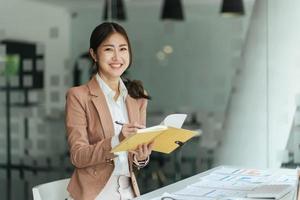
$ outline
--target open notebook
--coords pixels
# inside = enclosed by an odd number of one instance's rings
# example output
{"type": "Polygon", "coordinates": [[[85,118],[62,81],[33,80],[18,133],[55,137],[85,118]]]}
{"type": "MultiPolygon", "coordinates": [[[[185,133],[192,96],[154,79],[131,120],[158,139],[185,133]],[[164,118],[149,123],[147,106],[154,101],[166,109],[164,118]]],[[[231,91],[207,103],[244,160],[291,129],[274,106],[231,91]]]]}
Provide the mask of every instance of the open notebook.
{"type": "Polygon", "coordinates": [[[129,151],[136,149],[139,144],[146,144],[154,141],[153,147],[153,151],[165,153],[170,153],[180,146],[181,146],[188,140],[195,136],[201,135],[199,132],[185,129],[182,129],[181,127],[186,117],[186,114],[173,114],[167,116],[160,125],[155,126],[143,129],[139,129],[136,134],[129,137],[125,139],[119,144],[112,149],[111,152],[129,151]]]}

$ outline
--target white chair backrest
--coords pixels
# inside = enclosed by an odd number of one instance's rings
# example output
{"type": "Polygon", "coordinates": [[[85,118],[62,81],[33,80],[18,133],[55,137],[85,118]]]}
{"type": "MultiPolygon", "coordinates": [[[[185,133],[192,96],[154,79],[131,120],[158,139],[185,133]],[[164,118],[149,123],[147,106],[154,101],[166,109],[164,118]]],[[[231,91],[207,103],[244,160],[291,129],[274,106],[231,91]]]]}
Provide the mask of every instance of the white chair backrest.
{"type": "Polygon", "coordinates": [[[67,199],[69,196],[69,194],[67,190],[67,186],[70,180],[70,178],[66,178],[68,179],[64,179],[51,182],[39,185],[36,186],[32,188],[33,195],[33,199],[36,200],[67,200],[67,199]]]}

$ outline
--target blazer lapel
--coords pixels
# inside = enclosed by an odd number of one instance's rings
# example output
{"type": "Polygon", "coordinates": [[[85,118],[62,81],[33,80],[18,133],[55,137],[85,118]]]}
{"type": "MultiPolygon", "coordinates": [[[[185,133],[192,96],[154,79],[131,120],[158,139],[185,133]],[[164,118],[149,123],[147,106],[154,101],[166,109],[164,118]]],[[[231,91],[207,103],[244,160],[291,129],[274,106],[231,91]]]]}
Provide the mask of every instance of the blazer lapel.
{"type": "Polygon", "coordinates": [[[114,134],[114,130],[112,118],[104,95],[97,81],[95,76],[88,82],[88,86],[90,90],[91,95],[93,96],[91,99],[94,105],[95,106],[100,119],[104,134],[107,138],[113,136],[114,134]]]}

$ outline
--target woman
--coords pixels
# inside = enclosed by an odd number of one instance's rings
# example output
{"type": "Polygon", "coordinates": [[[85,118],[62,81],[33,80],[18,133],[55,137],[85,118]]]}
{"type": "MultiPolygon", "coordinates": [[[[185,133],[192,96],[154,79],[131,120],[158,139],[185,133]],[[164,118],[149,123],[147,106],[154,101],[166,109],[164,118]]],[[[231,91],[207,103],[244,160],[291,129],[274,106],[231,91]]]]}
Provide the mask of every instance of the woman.
{"type": "Polygon", "coordinates": [[[138,168],[142,168],[148,163],[152,148],[152,143],[140,145],[135,151],[114,154],[110,152],[112,148],[125,138],[135,133],[138,128],[145,128],[147,100],[149,97],[144,91],[142,84],[138,81],[128,81],[126,86],[120,77],[131,64],[132,54],[128,37],[124,29],[119,24],[106,22],[101,24],[94,29],[90,38],[90,47],[89,52],[95,64],[95,74],[87,84],[78,87],[74,87],[69,90],[67,94],[66,109],[66,125],[71,161],[75,169],[68,186],[68,190],[70,194],[70,199],[79,200],[106,200],[129,199],[139,196],[139,191],[135,177],[133,173],[133,165],[138,168]],[[125,125],[120,125],[114,122],[121,122],[125,125]]]}

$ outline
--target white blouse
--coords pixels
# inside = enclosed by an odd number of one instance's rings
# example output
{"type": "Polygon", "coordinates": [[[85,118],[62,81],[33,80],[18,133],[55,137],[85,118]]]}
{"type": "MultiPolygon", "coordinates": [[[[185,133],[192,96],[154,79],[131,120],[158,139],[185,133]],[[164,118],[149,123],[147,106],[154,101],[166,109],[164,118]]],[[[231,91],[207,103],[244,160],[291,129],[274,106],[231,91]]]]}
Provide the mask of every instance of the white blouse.
{"type": "MultiPolygon", "coordinates": [[[[103,92],[107,102],[113,122],[118,121],[124,123],[128,123],[128,114],[126,105],[125,101],[128,94],[127,88],[123,82],[120,77],[119,86],[119,88],[120,94],[116,101],[112,98],[115,96],[115,91],[112,90],[101,78],[97,72],[96,76],[97,82],[98,80],[99,85],[103,92]]],[[[118,156],[114,159],[114,161],[115,167],[113,173],[113,175],[124,175],[129,177],[128,153],[126,152],[119,152],[114,154],[118,156]]],[[[121,131],[122,127],[122,126],[115,123],[113,123],[114,127],[114,135],[111,141],[111,146],[114,147],[121,142],[119,140],[119,135],[121,131]]]]}

